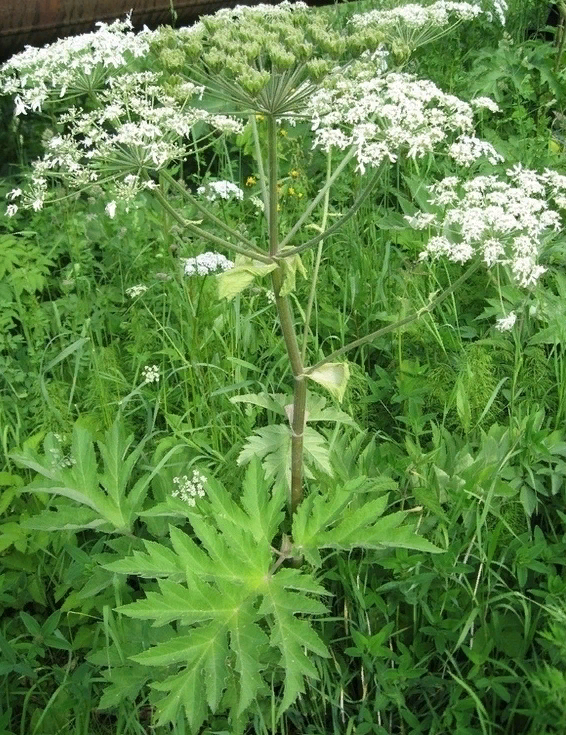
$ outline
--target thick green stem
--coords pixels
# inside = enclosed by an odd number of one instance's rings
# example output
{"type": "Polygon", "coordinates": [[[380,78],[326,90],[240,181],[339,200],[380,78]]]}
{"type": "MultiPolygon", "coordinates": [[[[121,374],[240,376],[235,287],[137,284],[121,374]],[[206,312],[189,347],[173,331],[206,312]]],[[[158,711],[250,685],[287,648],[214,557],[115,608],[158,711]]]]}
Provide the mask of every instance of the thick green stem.
{"type": "MultiPolygon", "coordinates": [[[[306,382],[302,360],[294,325],[293,315],[289,298],[281,294],[283,279],[281,266],[271,273],[279,319],[294,378],[293,408],[289,419],[291,427],[291,489],[289,505],[291,515],[296,509],[303,498],[303,448],[306,406],[306,382]]],[[[269,213],[268,220],[269,252],[272,257],[276,257],[279,250],[278,217],[278,197],[277,124],[274,116],[270,114],[267,118],[268,128],[268,191],[269,213]]]]}
{"type": "Polygon", "coordinates": [[[196,225],[184,218],[175,208],[171,206],[167,200],[158,189],[154,189],[153,194],[168,213],[187,231],[219,246],[253,259],[269,264],[273,263],[273,259],[264,253],[256,250],[251,251],[230,242],[196,226],[196,225]]]}
{"type": "Polygon", "coordinates": [[[440,303],[459,287],[463,283],[479,268],[482,262],[478,260],[466,270],[464,274],[461,276],[438,296],[432,299],[427,305],[416,311],[411,315],[394,323],[373,332],[333,352],[315,365],[305,369],[304,374],[307,376],[327,363],[331,362],[337,358],[356,348],[372,341],[414,321],[423,315],[430,312],[440,303]]]}
{"type": "Polygon", "coordinates": [[[303,496],[304,431],[306,420],[307,379],[301,376],[295,376],[294,389],[293,414],[291,418],[292,433],[291,456],[291,487],[290,508],[291,516],[296,511],[302,500],[303,496]]]}

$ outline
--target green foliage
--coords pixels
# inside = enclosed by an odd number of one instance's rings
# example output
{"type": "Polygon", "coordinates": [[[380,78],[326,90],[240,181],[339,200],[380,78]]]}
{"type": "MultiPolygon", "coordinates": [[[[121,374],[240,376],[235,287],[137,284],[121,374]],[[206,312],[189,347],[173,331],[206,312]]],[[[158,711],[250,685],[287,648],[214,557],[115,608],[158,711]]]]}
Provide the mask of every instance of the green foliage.
{"type": "Polygon", "coordinates": [[[120,608],[122,613],[134,618],[154,620],[158,626],[178,620],[180,628],[192,626],[187,634],[178,633],[169,640],[137,656],[137,662],[154,666],[183,666],[156,686],[157,691],[168,692],[158,699],[159,722],[176,721],[179,707],[183,707],[192,732],[198,731],[206,717],[207,705],[214,713],[220,706],[229,707],[235,723],[267,685],[262,675],[267,666],[268,675],[284,676],[284,690],[279,710],[286,710],[303,690],[303,677],[316,677],[316,670],[305,654],[305,650],[320,656],[330,655],[308,620],[296,616],[324,614],[326,608],[317,598],[326,592],[313,578],[297,569],[279,569],[274,565],[272,544],[281,524],[284,498],[280,493],[268,498],[268,486],[263,478],[259,463],[255,462],[249,468],[243,488],[241,506],[234,503],[219,484],[210,481],[207,489],[208,503],[202,512],[191,513],[191,525],[199,544],[180,529],[171,528],[172,550],[165,554],[161,547],[146,541],[146,551],[112,564],[107,568],[122,573],[159,578],[159,592],[147,592],[146,599],[120,608]],[[273,659],[273,650],[279,651],[279,658],[273,659]]]}
{"type": "Polygon", "coordinates": [[[110,430],[106,432],[104,441],[98,441],[97,445],[102,461],[102,471],[98,466],[94,440],[90,430],[78,423],[74,427],[69,456],[64,456],[61,447],[61,437],[52,433],[47,435],[43,443],[43,456],[29,445],[21,452],[14,452],[12,457],[16,463],[38,473],[40,477],[22,489],[26,492],[45,493],[56,497],[53,503],[55,510],[45,510],[27,522],[26,527],[45,531],[86,529],[91,528],[123,534],[130,534],[138,514],[142,507],[151,476],[146,473],[134,481],[134,470],[143,450],[144,442],[140,442],[133,451],[129,452],[134,436],[125,437],[122,423],[116,420],[110,430]]]}
{"type": "MultiPolygon", "coordinates": [[[[489,281],[475,276],[431,314],[333,361],[314,372],[307,397],[305,433],[305,499],[292,518],[284,515],[291,475],[291,378],[268,281],[275,266],[243,261],[219,277],[184,277],[182,260],[208,249],[206,236],[191,235],[147,193],[129,210],[110,220],[101,200],[81,195],[55,208],[5,220],[0,238],[0,443],[0,732],[139,735],[143,732],[350,733],[560,734],[565,726],[564,582],[566,373],[563,353],[566,293],[564,246],[560,239],[540,255],[548,271],[538,288],[526,293],[509,284],[503,268],[489,281]],[[207,495],[193,507],[172,493],[176,482],[201,466],[207,478],[207,495]],[[516,329],[507,335],[489,327],[497,316],[516,311],[516,329]],[[160,381],[147,384],[141,371],[149,364],[159,367],[160,381]],[[145,286],[132,298],[127,288],[145,286]]],[[[325,240],[306,353],[314,365],[335,350],[421,308],[432,293],[455,282],[457,267],[415,263],[428,235],[408,228],[404,217],[428,206],[425,186],[455,172],[448,160],[428,158],[395,162],[349,222],[325,240]]],[[[410,70],[467,99],[486,94],[498,99],[502,112],[482,111],[478,132],[506,154],[506,163],[563,170],[564,71],[554,44],[524,38],[525,28],[545,25],[545,4],[512,0],[506,29],[482,19],[414,54],[410,70]]],[[[173,174],[186,191],[224,177],[241,185],[245,199],[210,204],[219,222],[202,227],[217,236],[223,223],[256,245],[265,241],[264,219],[250,197],[263,195],[252,122],[232,142],[195,126],[194,151],[173,174]]],[[[278,128],[278,224],[281,236],[290,230],[325,182],[326,157],[312,149],[310,125],[278,128]]],[[[3,100],[4,197],[44,146],[49,118],[30,115],[10,123],[11,102],[3,100]]],[[[181,96],[186,58],[197,53],[199,39],[167,29],[141,67],[162,71],[167,95],[181,96]]],[[[280,261],[281,297],[289,297],[299,337],[316,265],[316,249],[280,261]]],[[[351,51],[332,47],[351,12],[376,6],[365,2],[321,9],[335,30],[326,38],[314,22],[304,43],[326,45],[325,56],[351,51]]],[[[333,188],[326,212],[332,225],[360,192],[360,174],[349,164],[333,188]]],[[[265,58],[285,75],[286,53],[308,51],[277,27],[279,47],[264,39],[265,58]]],[[[173,183],[154,177],[172,207],[193,223],[201,216],[173,183]]],[[[297,246],[320,232],[325,206],[322,200],[288,246],[297,246]]],[[[268,121],[256,119],[259,147],[268,150],[268,121]]],[[[205,93],[199,105],[217,113],[220,101],[205,93]]],[[[246,76],[247,88],[263,81],[246,76]]]]}
{"type": "Polygon", "coordinates": [[[146,592],[146,598],[118,608],[120,613],[139,620],[152,620],[157,627],[177,623],[177,630],[167,640],[132,658],[140,664],[165,668],[169,676],[153,684],[155,690],[166,693],[155,698],[160,724],[176,721],[181,706],[192,731],[197,732],[207,716],[207,706],[212,712],[228,710],[234,727],[271,682],[283,682],[277,710],[280,717],[305,690],[305,678],[312,680],[319,676],[310,656],[327,657],[331,654],[315,630],[310,618],[327,614],[327,607],[318,599],[329,595],[311,573],[282,563],[303,556],[317,567],[321,565],[321,549],[406,548],[437,552],[441,551],[415,533],[402,512],[382,517],[387,507],[387,495],[371,496],[392,484],[386,481],[365,483],[364,478],[329,492],[311,494],[294,518],[292,539],[281,533],[285,495],[280,489],[272,493],[258,461],[252,461],[247,471],[239,504],[234,502],[219,482],[207,481],[207,500],[198,503],[198,509],[188,514],[194,537],[179,528],[170,527],[171,550],[152,541],[144,541],[145,551],[134,551],[133,556],[105,565],[110,571],[158,580],[158,590],[146,592]],[[279,541],[279,552],[273,545],[279,541]]]}

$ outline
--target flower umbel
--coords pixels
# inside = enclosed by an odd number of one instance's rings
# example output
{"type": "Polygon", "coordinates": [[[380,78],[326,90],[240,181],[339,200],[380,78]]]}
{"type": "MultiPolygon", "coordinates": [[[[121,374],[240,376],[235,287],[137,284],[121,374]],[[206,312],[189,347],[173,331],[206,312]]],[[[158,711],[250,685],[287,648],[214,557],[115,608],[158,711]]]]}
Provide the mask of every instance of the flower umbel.
{"type": "Polygon", "coordinates": [[[501,265],[508,266],[516,282],[523,287],[533,286],[546,269],[537,262],[546,237],[561,228],[561,218],[558,212],[550,207],[551,202],[561,208],[566,190],[566,178],[551,171],[540,174],[517,165],[506,171],[508,182],[495,175],[479,176],[463,182],[456,177],[449,177],[429,187],[432,196],[428,203],[444,211],[441,215],[422,214],[406,218],[414,229],[429,227],[435,233],[428,242],[420,257],[436,259],[443,256],[454,262],[465,263],[479,253],[487,266],[501,265]]]}
{"type": "Polygon", "coordinates": [[[196,275],[205,276],[211,273],[215,273],[219,270],[225,271],[234,267],[234,262],[219,253],[209,251],[192,258],[184,259],[183,266],[185,275],[189,276],[196,275]]]}
{"type": "Polygon", "coordinates": [[[173,478],[173,483],[177,486],[172,493],[172,497],[178,497],[192,507],[196,506],[196,498],[201,498],[205,496],[205,489],[206,477],[197,470],[193,470],[191,479],[186,475],[173,478]]]}
{"type": "Polygon", "coordinates": [[[145,366],[142,371],[142,376],[145,384],[155,383],[159,382],[160,377],[160,373],[158,365],[152,365],[150,366],[145,366]]]}
{"type": "Polygon", "coordinates": [[[515,312],[511,312],[505,317],[499,318],[496,323],[496,328],[500,331],[510,331],[516,323],[517,318],[515,312]]]}

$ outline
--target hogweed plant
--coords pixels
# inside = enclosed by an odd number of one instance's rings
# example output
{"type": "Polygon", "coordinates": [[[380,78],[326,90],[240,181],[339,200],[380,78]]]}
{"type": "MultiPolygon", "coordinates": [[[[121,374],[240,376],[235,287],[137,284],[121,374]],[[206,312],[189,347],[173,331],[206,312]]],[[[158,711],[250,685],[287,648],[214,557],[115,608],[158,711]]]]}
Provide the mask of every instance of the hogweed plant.
{"type": "MultiPolygon", "coordinates": [[[[416,5],[355,16],[340,32],[325,17],[301,3],[222,10],[191,27],[133,33],[129,21],[104,26],[93,34],[26,51],[10,60],[0,71],[1,89],[14,96],[16,116],[44,112],[50,121],[44,137],[45,155],[33,164],[30,179],[8,195],[7,216],[93,191],[104,197],[107,216],[118,217],[143,193],[156,197],[183,236],[230,253],[234,261],[214,250],[183,260],[187,276],[216,274],[220,298],[232,299],[268,276],[293,379],[292,397],[262,394],[233,397],[233,401],[255,404],[281,415],[282,423],[260,429],[247,441],[238,461],[250,464],[238,503],[218,482],[193,468],[175,476],[170,493],[151,506],[145,494],[150,477],[129,497],[127,533],[132,535],[133,519],[170,518],[170,545],[145,540],[134,545],[133,555],[106,565],[107,570],[159,580],[144,599],[118,608],[124,615],[167,627],[170,635],[133,658],[136,662],[164,668],[165,677],[153,682],[159,723],[176,722],[181,705],[192,731],[197,732],[210,711],[230,711],[232,732],[243,728],[248,711],[272,686],[280,692],[279,715],[304,691],[304,677],[318,677],[310,657],[330,655],[309,618],[326,613],[325,590],[308,569],[321,567],[323,550],[404,548],[441,551],[417,534],[418,513],[385,513],[394,482],[385,476],[372,480],[357,476],[345,484],[323,478],[333,474],[326,438],[311,426],[319,420],[350,424],[352,419],[306,388],[314,383],[341,401],[350,376],[345,354],[431,312],[481,266],[504,269],[521,285],[530,289],[545,270],[539,263],[540,251],[562,222],[556,209],[565,204],[566,178],[550,171],[538,174],[515,165],[504,176],[448,177],[430,187],[429,209],[409,217],[410,226],[430,233],[421,258],[443,258],[468,266],[461,277],[415,312],[313,361],[310,325],[325,245],[376,188],[386,167],[404,157],[416,162],[430,155],[443,155],[465,169],[481,161],[495,169],[503,160],[492,145],[474,136],[474,109],[498,110],[492,100],[478,97],[469,104],[402,70],[413,50],[483,12],[477,4],[439,1],[424,9],[416,5]],[[278,194],[282,132],[304,122],[310,125],[309,145],[327,158],[323,184],[290,226],[281,216],[278,194]],[[183,162],[214,142],[246,131],[251,139],[260,197],[248,197],[235,181],[206,181],[192,191],[179,174],[183,162]],[[331,219],[331,193],[343,174],[354,169],[360,186],[348,209],[331,219]],[[293,310],[298,275],[308,281],[308,295],[298,323],[293,310]],[[242,216],[241,227],[230,224],[222,211],[228,205],[242,216]],[[251,236],[245,218],[261,219],[261,236],[251,236]],[[313,251],[313,269],[308,273],[301,255],[313,251]],[[188,521],[190,533],[178,527],[188,521]]],[[[98,479],[93,451],[89,448],[87,468],[54,468],[31,449],[16,458],[41,475],[27,490],[60,495],[63,518],[68,524],[68,502],[86,503],[89,526],[124,534],[119,496],[104,501],[107,482],[98,479]],[[80,481],[81,493],[70,491],[80,481]]],[[[512,327],[512,314],[503,314],[498,328],[512,327]]],[[[132,299],[143,294],[143,283],[128,289],[132,299]]],[[[48,511],[49,528],[58,528],[55,512],[48,511]]],[[[147,383],[154,379],[154,365],[143,374],[147,383]]],[[[75,443],[89,444],[82,429],[75,443]]]]}

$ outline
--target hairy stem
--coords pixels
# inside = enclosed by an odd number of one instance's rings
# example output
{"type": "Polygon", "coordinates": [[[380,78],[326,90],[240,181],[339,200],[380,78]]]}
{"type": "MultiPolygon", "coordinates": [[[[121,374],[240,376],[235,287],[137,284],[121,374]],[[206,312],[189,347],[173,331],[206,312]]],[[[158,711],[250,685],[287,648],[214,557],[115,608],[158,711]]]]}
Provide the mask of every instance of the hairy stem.
{"type": "MultiPolygon", "coordinates": [[[[283,279],[281,266],[271,273],[279,319],[294,378],[293,408],[290,420],[292,434],[291,441],[291,490],[289,502],[290,514],[294,513],[303,498],[303,448],[306,405],[306,380],[304,376],[303,364],[294,325],[294,320],[289,298],[281,294],[283,279]]],[[[269,252],[272,257],[276,257],[279,250],[278,215],[278,197],[277,124],[274,116],[270,114],[267,118],[268,126],[268,191],[269,213],[268,220],[269,252]]]]}

